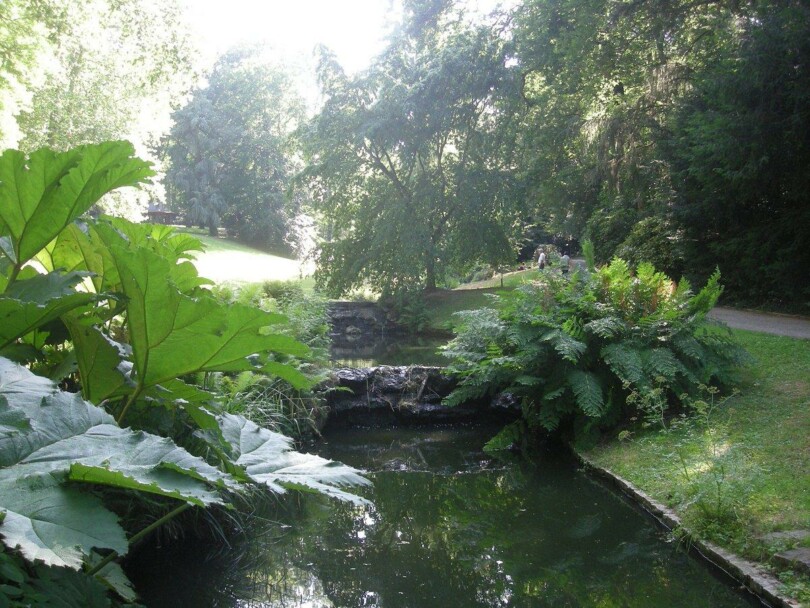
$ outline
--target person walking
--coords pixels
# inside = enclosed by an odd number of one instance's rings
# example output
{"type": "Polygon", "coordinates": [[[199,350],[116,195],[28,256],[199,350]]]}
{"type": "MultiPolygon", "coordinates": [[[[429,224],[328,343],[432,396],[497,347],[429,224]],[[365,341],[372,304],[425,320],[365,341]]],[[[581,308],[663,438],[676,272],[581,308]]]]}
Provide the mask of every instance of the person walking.
{"type": "Polygon", "coordinates": [[[546,256],[545,252],[541,250],[541,251],[538,257],[538,268],[541,272],[545,267],[546,263],[546,256]]]}
{"type": "Polygon", "coordinates": [[[569,271],[570,262],[570,258],[566,252],[560,259],[561,274],[567,274],[569,271]]]}

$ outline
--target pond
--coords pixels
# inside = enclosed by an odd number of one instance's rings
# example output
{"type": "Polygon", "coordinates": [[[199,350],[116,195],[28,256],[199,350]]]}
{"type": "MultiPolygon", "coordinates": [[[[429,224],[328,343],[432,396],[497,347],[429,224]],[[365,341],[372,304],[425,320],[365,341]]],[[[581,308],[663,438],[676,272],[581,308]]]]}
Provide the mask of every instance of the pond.
{"type": "Polygon", "coordinates": [[[330,349],[330,357],[334,365],[341,367],[362,368],[390,365],[394,366],[411,365],[446,366],[449,360],[438,352],[439,347],[448,342],[449,337],[419,336],[380,336],[376,339],[365,338],[354,342],[343,340],[334,340],[330,349]]]}
{"type": "Polygon", "coordinates": [[[142,551],[127,566],[147,607],[421,608],[592,607],[738,607],[759,605],[752,597],[742,594],[671,541],[634,507],[577,469],[569,455],[549,450],[531,462],[495,460],[480,451],[493,428],[437,428],[432,429],[346,430],[331,433],[318,450],[324,455],[368,470],[374,486],[362,491],[375,505],[365,510],[311,496],[286,502],[285,527],[263,523],[261,516],[254,519],[256,525],[227,547],[196,546],[191,542],[142,551]]]}

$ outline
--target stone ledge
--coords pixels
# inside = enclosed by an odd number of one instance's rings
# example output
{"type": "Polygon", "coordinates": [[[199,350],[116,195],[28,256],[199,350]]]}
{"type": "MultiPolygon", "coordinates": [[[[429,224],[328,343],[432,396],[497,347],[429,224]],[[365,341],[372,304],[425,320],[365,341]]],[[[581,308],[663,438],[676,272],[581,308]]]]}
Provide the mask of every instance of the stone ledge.
{"type": "Polygon", "coordinates": [[[691,547],[705,559],[740,583],[767,605],[777,608],[802,608],[800,603],[781,594],[779,590],[779,582],[760,567],[712,543],[698,539],[684,527],[678,515],[671,509],[660,503],[628,481],[610,471],[594,463],[573,449],[575,455],[586,468],[601,478],[609,482],[655,518],[659,524],[671,531],[678,529],[685,530],[691,547]]]}

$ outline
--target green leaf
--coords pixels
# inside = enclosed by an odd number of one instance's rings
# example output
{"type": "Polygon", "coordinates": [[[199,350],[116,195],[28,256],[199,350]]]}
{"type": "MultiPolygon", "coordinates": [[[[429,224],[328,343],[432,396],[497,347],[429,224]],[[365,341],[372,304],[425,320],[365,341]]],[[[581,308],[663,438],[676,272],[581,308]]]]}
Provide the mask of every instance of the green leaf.
{"type": "Polygon", "coordinates": [[[47,565],[80,569],[83,559],[94,547],[114,550],[120,554],[125,554],[128,546],[124,532],[118,524],[116,515],[106,509],[98,498],[61,484],[61,480],[51,475],[37,475],[33,473],[22,476],[12,467],[0,470],[0,508],[6,515],[0,527],[0,534],[7,546],[18,549],[28,561],[40,561],[47,565]]]}
{"type": "Polygon", "coordinates": [[[585,324],[582,329],[603,338],[613,338],[623,333],[626,329],[625,323],[620,319],[616,317],[603,317],[605,318],[596,319],[585,324]]]}
{"type": "Polygon", "coordinates": [[[543,378],[534,376],[526,375],[521,375],[515,378],[514,383],[524,386],[535,386],[542,385],[545,381],[543,378]]]}
{"type": "Polygon", "coordinates": [[[543,336],[542,340],[551,343],[556,352],[564,359],[572,363],[576,364],[581,356],[588,349],[586,344],[572,337],[562,330],[556,329],[548,332],[543,336]]]}
{"type": "Polygon", "coordinates": [[[636,384],[643,381],[644,376],[644,369],[641,355],[637,349],[631,346],[620,343],[609,344],[602,348],[601,355],[612,371],[621,381],[636,384]]]}
{"type": "Polygon", "coordinates": [[[107,592],[106,586],[96,578],[89,577],[83,574],[62,568],[57,568],[40,566],[35,569],[35,574],[32,578],[26,591],[38,599],[38,606],[45,608],[110,608],[112,604],[107,592]]]}
{"type": "Polygon", "coordinates": [[[123,390],[135,386],[127,374],[132,365],[126,359],[126,350],[124,346],[109,339],[95,327],[86,325],[74,319],[65,319],[65,323],[70,333],[76,355],[82,390],[84,398],[94,403],[100,403],[105,399],[123,392],[123,390]]]}
{"type": "Polygon", "coordinates": [[[687,374],[687,371],[681,362],[676,357],[671,350],[664,348],[657,348],[648,350],[643,353],[645,370],[650,377],[660,376],[665,377],[667,381],[673,381],[678,374],[687,374]]]}
{"type": "Polygon", "coordinates": [[[602,413],[603,401],[603,397],[602,390],[596,375],[590,372],[576,370],[569,373],[567,379],[569,384],[575,395],[577,404],[584,413],[591,417],[597,417],[602,413]]]}
{"type": "MultiPolygon", "coordinates": [[[[137,595],[130,581],[119,564],[113,561],[108,563],[98,572],[94,576],[96,579],[119,595],[124,600],[131,603],[137,601],[137,595]]],[[[95,567],[103,558],[94,551],[87,560],[89,567],[95,567]]]]}
{"type": "Polygon", "coordinates": [[[105,142],[99,144],[80,146],[66,152],[56,152],[46,149],[37,150],[27,158],[21,151],[7,150],[0,157],[0,232],[10,237],[16,258],[15,263],[19,265],[29,260],[56,237],[65,227],[96,203],[103,195],[119,187],[137,185],[153,174],[148,163],[133,157],[133,146],[127,142],[105,142]]]}
{"type": "Polygon", "coordinates": [[[300,356],[307,355],[309,348],[287,336],[269,333],[267,327],[286,320],[283,316],[238,304],[226,304],[204,295],[194,299],[179,292],[173,283],[168,261],[145,249],[134,252],[118,249],[112,249],[122,278],[123,291],[128,299],[127,319],[138,383],[146,386],[162,383],[179,376],[199,371],[246,371],[256,369],[248,359],[251,354],[272,352],[300,356]]]}
{"type": "Polygon", "coordinates": [[[0,349],[49,322],[72,310],[92,303],[99,299],[96,294],[75,291],[74,286],[86,276],[81,273],[50,273],[46,275],[38,275],[32,278],[15,282],[0,298],[0,349]]]}
{"type": "Polygon", "coordinates": [[[483,447],[484,452],[489,453],[512,449],[516,445],[520,445],[526,431],[526,424],[522,421],[515,421],[505,426],[492,438],[483,447]]]}
{"type": "Polygon", "coordinates": [[[268,374],[278,377],[292,385],[295,389],[302,390],[311,387],[313,383],[311,379],[293,367],[288,365],[272,361],[262,365],[262,371],[268,374]]]}
{"type": "Polygon", "coordinates": [[[338,462],[326,460],[318,456],[296,452],[291,449],[291,440],[283,435],[267,430],[240,416],[224,414],[218,418],[224,439],[229,445],[232,459],[236,465],[243,467],[252,480],[268,487],[272,492],[283,493],[287,488],[323,494],[341,500],[360,505],[368,504],[368,500],[342,490],[339,486],[370,485],[369,481],[358,470],[338,462]]]}
{"type": "Polygon", "coordinates": [[[26,369],[0,358],[0,420],[7,423],[0,425],[0,502],[0,512],[6,513],[0,531],[9,546],[18,547],[28,560],[41,559],[49,564],[76,567],[92,547],[110,548],[120,553],[126,552],[126,543],[121,544],[115,517],[91,496],[79,493],[74,486],[59,485],[65,481],[81,481],[153,493],[199,505],[222,502],[212,487],[239,487],[235,480],[174,444],[171,440],[115,426],[113,418],[99,408],[83,400],[77,395],[60,391],[49,381],[37,378],[26,369]],[[94,537],[94,521],[98,519],[98,529],[94,537]],[[19,424],[24,415],[26,424],[19,424]]]}

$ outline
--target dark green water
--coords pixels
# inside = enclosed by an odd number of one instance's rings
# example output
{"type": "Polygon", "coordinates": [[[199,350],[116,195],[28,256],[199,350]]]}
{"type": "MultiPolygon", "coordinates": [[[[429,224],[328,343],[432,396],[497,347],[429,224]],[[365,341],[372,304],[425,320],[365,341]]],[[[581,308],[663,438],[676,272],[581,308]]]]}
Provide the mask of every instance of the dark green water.
{"type": "Polygon", "coordinates": [[[564,454],[541,454],[536,463],[492,461],[479,450],[492,429],[398,429],[394,430],[350,430],[332,434],[319,451],[324,455],[368,470],[375,486],[363,492],[374,501],[374,508],[364,510],[314,498],[297,501],[284,517],[290,528],[259,524],[233,546],[212,551],[210,546],[177,545],[158,551],[144,551],[127,566],[148,607],[255,607],[336,608],[651,607],[725,608],[758,605],[680,549],[626,502],[585,475],[564,454]]]}
{"type": "Polygon", "coordinates": [[[446,366],[449,360],[438,352],[439,347],[445,344],[450,338],[401,336],[394,338],[390,337],[374,342],[362,342],[355,345],[331,346],[331,358],[334,364],[338,366],[358,368],[375,367],[381,365],[392,365],[396,366],[413,365],[446,366]]]}

